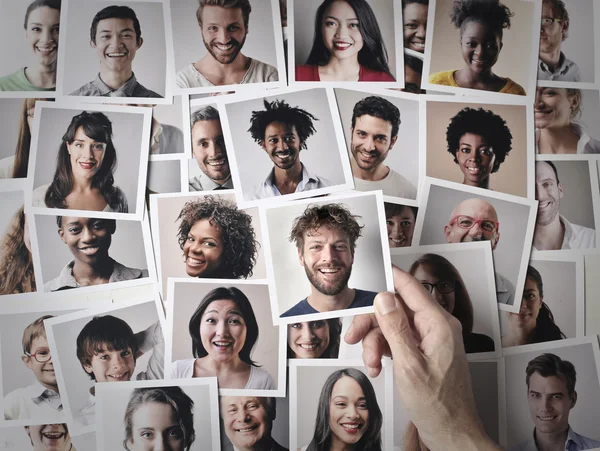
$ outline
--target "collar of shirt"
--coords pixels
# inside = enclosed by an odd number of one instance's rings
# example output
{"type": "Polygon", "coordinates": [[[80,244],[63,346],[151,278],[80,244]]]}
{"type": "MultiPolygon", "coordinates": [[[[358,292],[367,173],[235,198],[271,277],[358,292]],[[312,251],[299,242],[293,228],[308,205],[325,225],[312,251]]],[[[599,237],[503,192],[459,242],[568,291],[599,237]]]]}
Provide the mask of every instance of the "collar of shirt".
{"type": "Polygon", "coordinates": [[[223,184],[219,184],[214,181],[205,174],[201,172],[201,176],[190,179],[190,184],[194,185],[198,191],[211,191],[217,189],[233,189],[233,184],[231,175],[223,184]]]}
{"type": "MultiPolygon", "coordinates": [[[[302,162],[302,178],[298,184],[295,192],[302,192],[306,187],[309,183],[314,183],[319,184],[319,177],[309,171],[302,162]]],[[[271,189],[275,195],[281,195],[278,189],[274,183],[274,166],[273,168],[264,182],[264,186],[271,189]]]]}
{"type": "Polygon", "coordinates": [[[565,226],[565,231],[562,244],[560,249],[571,249],[570,244],[572,240],[574,237],[574,231],[572,226],[570,222],[564,216],[559,214],[559,218],[561,223],[565,226]]]}
{"type": "MultiPolygon", "coordinates": [[[[129,268],[117,262],[109,257],[113,264],[113,270],[108,283],[111,283],[135,279],[139,278],[142,274],[141,270],[133,268],[129,268]]],[[[79,288],[80,286],[73,275],[73,267],[75,262],[71,260],[63,269],[60,274],[56,283],[57,287],[52,287],[54,291],[69,288],[79,288]]]]}
{"type": "Polygon", "coordinates": [[[163,128],[161,124],[153,118],[152,122],[153,130],[151,139],[150,154],[155,154],[159,153],[161,137],[163,133],[163,128]]]}
{"type": "Polygon", "coordinates": [[[133,94],[138,84],[137,80],[134,74],[132,74],[131,78],[124,83],[121,87],[116,90],[114,90],[110,87],[104,83],[100,77],[100,73],[99,72],[96,78],[93,83],[100,93],[101,96],[122,97],[134,97],[133,94]]]}
{"type": "Polygon", "coordinates": [[[56,410],[62,410],[62,404],[59,393],[53,390],[49,389],[45,387],[40,383],[36,380],[33,384],[27,387],[28,395],[33,402],[37,404],[46,401],[56,410]]]}
{"type": "Polygon", "coordinates": [[[582,125],[576,122],[572,122],[571,125],[572,130],[580,137],[577,144],[577,154],[585,154],[585,146],[587,145],[591,138],[583,129],[582,125]]]}
{"type": "Polygon", "coordinates": [[[539,58],[539,67],[541,71],[555,75],[564,75],[574,66],[574,62],[565,57],[564,52],[560,52],[559,64],[557,68],[554,72],[550,71],[549,67],[539,58]]]}

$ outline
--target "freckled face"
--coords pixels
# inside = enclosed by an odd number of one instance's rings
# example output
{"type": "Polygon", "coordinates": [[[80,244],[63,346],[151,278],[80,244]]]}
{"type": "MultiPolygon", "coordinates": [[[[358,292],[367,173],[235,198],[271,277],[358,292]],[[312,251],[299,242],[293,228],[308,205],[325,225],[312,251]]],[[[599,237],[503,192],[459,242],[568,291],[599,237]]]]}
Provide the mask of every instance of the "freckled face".
{"type": "Polygon", "coordinates": [[[192,277],[209,277],[213,275],[221,268],[224,246],[222,234],[218,226],[207,219],[203,219],[196,222],[191,228],[183,248],[187,274],[192,277]]]}
{"type": "Polygon", "coordinates": [[[369,407],[363,391],[358,382],[352,378],[347,376],[342,376],[335,384],[332,391],[330,402],[330,414],[329,423],[332,433],[332,441],[339,445],[354,445],[358,443],[368,428],[369,422],[369,407]]]}
{"type": "Polygon", "coordinates": [[[34,54],[42,65],[47,66],[51,66],[56,65],[58,48],[60,13],[58,10],[49,7],[43,6],[32,11],[29,15],[26,30],[26,39],[34,54]]]}
{"type": "Polygon", "coordinates": [[[464,177],[464,183],[473,186],[486,186],[485,182],[489,177],[493,169],[495,160],[495,155],[493,149],[483,137],[479,135],[471,133],[466,133],[459,139],[459,147],[456,154],[459,167],[464,177]]]}
{"type": "Polygon", "coordinates": [[[485,24],[473,21],[470,21],[463,25],[461,33],[461,46],[463,58],[469,70],[476,73],[480,73],[491,69],[497,62],[502,46],[502,41],[500,36],[498,35],[485,24]]]}
{"type": "Polygon", "coordinates": [[[364,44],[359,25],[359,19],[351,6],[346,1],[335,1],[328,7],[323,16],[322,25],[322,33],[325,46],[334,58],[342,59],[351,58],[358,58],[358,53],[362,49],[364,44]]]}
{"type": "Polygon", "coordinates": [[[417,3],[409,3],[403,10],[404,32],[404,46],[408,49],[423,53],[425,48],[425,41],[427,22],[428,7],[429,6],[417,3]]]}

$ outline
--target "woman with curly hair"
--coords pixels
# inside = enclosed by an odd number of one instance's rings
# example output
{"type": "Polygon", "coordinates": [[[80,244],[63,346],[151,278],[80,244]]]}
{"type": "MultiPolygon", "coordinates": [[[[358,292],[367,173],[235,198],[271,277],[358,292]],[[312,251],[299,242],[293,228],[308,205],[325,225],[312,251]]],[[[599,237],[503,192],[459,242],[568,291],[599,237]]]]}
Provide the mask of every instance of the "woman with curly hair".
{"type": "Polygon", "coordinates": [[[512,135],[504,120],[499,116],[488,110],[471,108],[467,107],[458,112],[451,120],[446,132],[448,152],[454,156],[454,160],[463,174],[463,184],[486,189],[490,189],[490,174],[497,172],[512,148],[512,135]]]}
{"type": "Polygon", "coordinates": [[[296,81],[349,81],[396,82],[389,69],[387,52],[375,14],[366,0],[325,0],[318,8],[316,13],[314,38],[311,51],[305,64],[296,67],[295,72],[296,81]]]}
{"type": "Polygon", "coordinates": [[[276,389],[276,385],[271,375],[265,370],[260,368],[250,357],[259,335],[259,327],[251,303],[242,291],[234,287],[220,287],[212,290],[202,299],[189,321],[189,332],[192,342],[192,350],[194,358],[174,361],[171,378],[217,377],[219,388],[240,389],[258,389],[269,390],[276,389]]]}
{"type": "Polygon", "coordinates": [[[112,139],[112,124],[106,115],[100,112],[84,112],[73,117],[60,146],[57,157],[57,165],[52,183],[40,186],[33,190],[33,206],[44,206],[54,208],[128,213],[128,204],[125,195],[114,183],[114,174],[117,164],[117,154],[112,139]]]}
{"type": "Polygon", "coordinates": [[[287,359],[296,358],[306,359],[313,358],[338,358],[342,325],[340,318],[332,318],[330,319],[318,320],[288,324],[287,355],[287,359]]]}
{"type": "Polygon", "coordinates": [[[10,225],[7,233],[0,247],[0,295],[34,292],[36,288],[27,220],[22,206],[15,215],[10,225]]]}
{"type": "Polygon", "coordinates": [[[508,334],[502,337],[502,343],[503,347],[507,347],[538,343],[551,341],[565,339],[565,335],[554,321],[554,317],[548,305],[543,301],[544,297],[543,290],[543,282],[539,271],[532,266],[528,266],[525,285],[520,310],[518,314],[507,312],[509,329],[508,334]]]}
{"type": "Polygon", "coordinates": [[[460,69],[441,72],[432,74],[429,79],[430,84],[434,84],[520,95],[526,95],[524,88],[509,78],[496,75],[492,70],[498,59],[502,46],[503,30],[510,27],[513,14],[508,7],[496,0],[455,0],[453,6],[450,18],[455,27],[460,30],[460,42],[464,65],[460,69]]]}
{"type": "Polygon", "coordinates": [[[309,445],[302,447],[301,451],[326,451],[354,449],[364,451],[382,451],[381,430],[383,423],[382,413],[373,387],[369,379],[362,371],[352,368],[345,368],[333,372],[327,379],[321,391],[319,399],[314,435],[309,445]]]}
{"type": "Polygon", "coordinates": [[[182,209],[177,219],[181,221],[178,230],[178,242],[183,253],[186,272],[190,277],[240,279],[252,276],[257,257],[257,248],[259,244],[256,240],[251,216],[245,212],[237,209],[236,205],[218,196],[207,195],[197,200],[187,202],[182,209]]]}

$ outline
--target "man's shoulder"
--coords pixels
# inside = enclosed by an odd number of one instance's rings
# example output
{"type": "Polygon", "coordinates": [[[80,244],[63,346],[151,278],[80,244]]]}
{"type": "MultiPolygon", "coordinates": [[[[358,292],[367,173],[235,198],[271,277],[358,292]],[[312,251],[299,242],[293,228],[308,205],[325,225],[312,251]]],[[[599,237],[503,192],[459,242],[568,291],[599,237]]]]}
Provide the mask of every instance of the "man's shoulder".
{"type": "Polygon", "coordinates": [[[378,292],[368,291],[369,290],[354,289],[355,293],[354,300],[348,308],[369,307],[373,305],[374,299],[378,292]]]}
{"type": "Polygon", "coordinates": [[[308,302],[306,298],[305,298],[294,306],[283,313],[280,317],[287,317],[306,314],[315,313],[320,313],[312,307],[308,302]]]}
{"type": "Polygon", "coordinates": [[[265,82],[278,81],[278,70],[273,66],[267,63],[265,63],[256,59],[252,58],[251,65],[246,78],[242,83],[254,83],[265,82]]]}
{"type": "Polygon", "coordinates": [[[149,98],[163,98],[163,96],[147,88],[140,83],[138,81],[137,84],[134,90],[133,89],[133,93],[132,97],[149,98]]]}
{"type": "Polygon", "coordinates": [[[577,433],[571,427],[570,429],[568,438],[576,442],[579,447],[578,449],[587,450],[587,449],[600,448],[600,441],[595,439],[590,438],[577,433]]]}
{"type": "Polygon", "coordinates": [[[101,94],[96,85],[94,80],[92,80],[71,93],[70,96],[96,96],[101,94]]]}
{"type": "Polygon", "coordinates": [[[573,233],[569,243],[572,249],[582,249],[594,248],[596,244],[596,233],[594,229],[576,224],[570,223],[573,233]]]}
{"type": "Polygon", "coordinates": [[[179,88],[188,88],[205,87],[209,87],[213,85],[198,71],[193,63],[190,63],[176,73],[176,83],[179,88]]]}

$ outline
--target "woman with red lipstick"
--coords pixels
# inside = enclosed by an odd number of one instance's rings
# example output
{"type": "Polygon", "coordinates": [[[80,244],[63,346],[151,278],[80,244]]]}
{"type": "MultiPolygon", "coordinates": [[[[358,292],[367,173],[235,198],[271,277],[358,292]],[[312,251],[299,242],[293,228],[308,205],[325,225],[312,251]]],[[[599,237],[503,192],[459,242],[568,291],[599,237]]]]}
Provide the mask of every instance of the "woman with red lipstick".
{"type": "Polygon", "coordinates": [[[117,165],[117,155],[112,139],[112,125],[107,116],[99,112],[84,112],[74,117],[62,139],[62,143],[58,151],[56,172],[52,183],[37,187],[32,194],[33,206],[45,206],[49,208],[56,208],[128,213],[128,202],[122,190],[114,185],[114,171],[117,165]]]}
{"type": "Polygon", "coordinates": [[[340,318],[332,318],[330,319],[288,324],[288,335],[287,358],[338,358],[342,325],[340,318]]]}
{"type": "Polygon", "coordinates": [[[27,8],[24,21],[25,36],[27,41],[27,45],[31,48],[36,61],[34,65],[28,66],[10,74],[0,78],[0,91],[54,91],[56,84],[56,75],[60,18],[61,0],[35,0],[27,8]]]}
{"type": "Polygon", "coordinates": [[[296,81],[349,81],[396,82],[389,69],[387,52],[376,17],[366,0],[325,0],[319,7],[316,14],[314,39],[312,48],[306,63],[296,67],[296,81]]]}
{"type": "Polygon", "coordinates": [[[251,358],[253,348],[258,339],[259,331],[258,324],[250,301],[242,291],[234,287],[220,287],[212,290],[201,300],[189,322],[189,331],[192,342],[192,351],[194,358],[175,361],[172,367],[171,378],[217,377],[220,388],[255,390],[273,390],[277,388],[272,376],[265,370],[260,368],[251,358]]]}
{"type": "Polygon", "coordinates": [[[309,445],[303,447],[301,451],[325,451],[354,449],[364,451],[381,451],[381,430],[383,422],[382,413],[373,387],[368,377],[358,369],[350,368],[344,368],[336,371],[330,375],[323,386],[319,399],[314,435],[309,445]]]}
{"type": "Polygon", "coordinates": [[[502,40],[504,28],[510,28],[511,23],[510,18],[513,14],[510,9],[496,0],[459,0],[454,2],[450,20],[460,31],[460,42],[465,65],[460,69],[435,73],[430,76],[429,81],[432,84],[482,90],[519,95],[526,95],[525,89],[507,77],[501,77],[493,73],[492,69],[496,63],[503,45],[502,40]]]}
{"type": "Polygon", "coordinates": [[[582,98],[582,92],[578,89],[571,88],[537,87],[534,107],[536,134],[536,146],[538,154],[600,154],[600,141],[590,137],[584,129],[584,124],[580,121],[582,98]]]}
{"type": "Polygon", "coordinates": [[[512,135],[504,120],[499,116],[488,110],[471,108],[467,107],[458,112],[451,120],[446,133],[448,148],[448,152],[454,156],[454,160],[463,174],[463,184],[486,189],[490,189],[490,174],[497,172],[512,148],[512,135]]]}
{"type": "Polygon", "coordinates": [[[507,347],[546,342],[551,341],[565,339],[566,336],[556,324],[552,313],[548,305],[544,302],[543,283],[540,273],[532,266],[528,266],[525,285],[520,310],[518,314],[512,313],[507,313],[508,317],[509,330],[508,334],[502,337],[502,346],[507,347]]]}

